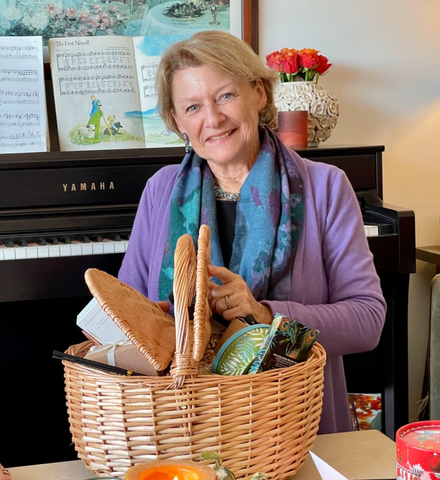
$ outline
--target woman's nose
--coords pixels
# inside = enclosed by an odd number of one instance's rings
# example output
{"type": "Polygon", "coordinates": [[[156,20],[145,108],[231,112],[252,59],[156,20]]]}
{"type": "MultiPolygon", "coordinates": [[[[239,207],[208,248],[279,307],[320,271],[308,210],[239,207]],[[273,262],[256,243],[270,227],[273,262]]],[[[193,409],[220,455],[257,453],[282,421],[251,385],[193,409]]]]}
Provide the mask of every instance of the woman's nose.
{"type": "Polygon", "coordinates": [[[208,106],[205,110],[205,126],[209,128],[217,128],[221,123],[224,120],[225,116],[220,107],[216,105],[211,105],[213,106],[208,106]]]}

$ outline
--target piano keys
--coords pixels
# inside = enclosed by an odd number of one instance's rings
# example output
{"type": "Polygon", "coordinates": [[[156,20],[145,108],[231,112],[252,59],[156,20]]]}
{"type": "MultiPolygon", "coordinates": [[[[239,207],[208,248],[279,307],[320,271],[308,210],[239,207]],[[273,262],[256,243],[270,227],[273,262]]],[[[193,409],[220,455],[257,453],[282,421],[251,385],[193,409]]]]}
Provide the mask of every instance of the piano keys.
{"type": "MultiPolygon", "coordinates": [[[[96,255],[119,253],[124,253],[127,251],[129,235],[125,235],[126,240],[120,239],[114,239],[98,236],[98,239],[85,236],[72,240],[68,237],[59,239],[53,237],[47,240],[41,239],[34,241],[20,240],[22,241],[4,240],[0,245],[0,261],[45,258],[96,255]]],[[[373,237],[389,233],[394,234],[393,225],[389,224],[364,224],[364,229],[366,237],[373,237]]]]}
{"type": "Polygon", "coordinates": [[[68,237],[41,239],[34,241],[20,240],[22,241],[4,240],[0,245],[0,261],[62,257],[111,254],[118,253],[125,253],[128,245],[129,234],[124,235],[117,235],[112,238],[99,236],[90,238],[87,236],[82,236],[77,239],[68,237]]]}
{"type": "MultiPolygon", "coordinates": [[[[38,431],[38,440],[27,453],[26,462],[34,464],[70,460],[76,457],[69,440],[67,414],[64,402],[63,372],[59,362],[52,362],[51,351],[62,350],[85,339],[76,325],[76,316],[92,298],[84,280],[84,272],[89,268],[98,268],[116,276],[125,252],[140,196],[148,178],[165,165],[180,162],[184,154],[183,147],[159,149],[13,154],[0,155],[0,241],[3,258],[0,263],[0,377],[12,395],[1,398],[3,407],[9,413],[3,420],[2,428],[7,433],[8,441],[2,448],[2,455],[8,466],[20,466],[23,459],[16,447],[27,433],[38,431]],[[104,243],[111,249],[110,242],[115,246],[112,252],[104,251],[104,243]],[[66,247],[67,255],[61,254],[61,247],[66,247]],[[32,394],[32,409],[27,399],[32,394]],[[23,383],[23,376],[33,377],[23,383]]],[[[378,390],[383,396],[384,432],[392,438],[397,428],[408,423],[407,346],[407,306],[409,275],[415,271],[415,241],[414,214],[410,210],[384,204],[382,181],[382,146],[357,147],[321,147],[297,151],[302,157],[335,165],[345,171],[358,198],[366,226],[370,228],[367,237],[388,306],[386,324],[379,347],[366,359],[348,358],[346,363],[348,388],[353,392],[373,393],[378,390]]]]}
{"type": "Polygon", "coordinates": [[[378,225],[372,224],[364,224],[364,230],[366,237],[371,237],[380,235],[379,234],[379,229],[378,225]]]}

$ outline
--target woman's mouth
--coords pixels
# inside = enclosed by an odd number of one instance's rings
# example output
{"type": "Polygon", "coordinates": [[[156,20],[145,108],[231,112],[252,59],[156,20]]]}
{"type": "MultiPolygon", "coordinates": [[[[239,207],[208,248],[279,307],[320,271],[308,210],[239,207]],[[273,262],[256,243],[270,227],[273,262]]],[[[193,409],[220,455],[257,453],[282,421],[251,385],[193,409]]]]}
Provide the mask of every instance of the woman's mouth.
{"type": "Polygon", "coordinates": [[[213,136],[209,138],[210,141],[214,141],[219,140],[225,138],[229,136],[233,133],[233,130],[232,130],[217,136],[213,136]]]}

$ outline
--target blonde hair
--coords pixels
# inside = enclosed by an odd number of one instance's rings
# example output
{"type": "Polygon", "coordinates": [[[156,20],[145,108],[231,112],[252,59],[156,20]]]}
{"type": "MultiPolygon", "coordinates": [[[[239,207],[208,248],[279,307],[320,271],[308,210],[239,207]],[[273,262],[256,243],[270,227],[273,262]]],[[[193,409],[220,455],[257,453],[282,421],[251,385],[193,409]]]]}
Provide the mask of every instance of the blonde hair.
{"type": "Polygon", "coordinates": [[[269,128],[275,128],[277,124],[277,110],[275,106],[273,93],[278,77],[276,72],[267,68],[250,46],[233,35],[223,31],[202,31],[192,35],[189,39],[174,43],[164,53],[159,64],[156,77],[156,89],[158,97],[158,110],[167,128],[181,136],[172,114],[174,110],[172,98],[172,84],[174,73],[179,70],[194,67],[207,66],[225,73],[237,80],[254,84],[257,80],[261,79],[267,96],[267,102],[260,112],[260,117],[269,128]]]}

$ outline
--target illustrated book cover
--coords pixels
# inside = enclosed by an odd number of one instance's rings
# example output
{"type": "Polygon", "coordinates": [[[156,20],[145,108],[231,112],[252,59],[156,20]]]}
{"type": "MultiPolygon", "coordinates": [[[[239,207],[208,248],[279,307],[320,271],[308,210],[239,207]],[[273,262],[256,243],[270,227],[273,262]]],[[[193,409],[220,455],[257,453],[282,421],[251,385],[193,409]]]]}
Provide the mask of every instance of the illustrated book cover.
{"type": "Polygon", "coordinates": [[[354,431],[355,430],[368,430],[375,429],[381,431],[382,427],[381,428],[382,403],[381,394],[348,393],[348,398],[352,421],[354,431]]]}
{"type": "Polygon", "coordinates": [[[155,88],[156,71],[162,54],[170,44],[186,37],[178,35],[154,36],[135,37],[113,36],[79,37],[50,39],[48,43],[57,121],[58,136],[61,151],[120,149],[181,146],[184,144],[177,135],[167,129],[157,111],[157,98],[155,88]]]}

